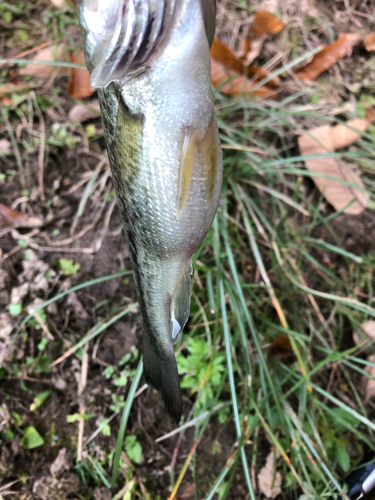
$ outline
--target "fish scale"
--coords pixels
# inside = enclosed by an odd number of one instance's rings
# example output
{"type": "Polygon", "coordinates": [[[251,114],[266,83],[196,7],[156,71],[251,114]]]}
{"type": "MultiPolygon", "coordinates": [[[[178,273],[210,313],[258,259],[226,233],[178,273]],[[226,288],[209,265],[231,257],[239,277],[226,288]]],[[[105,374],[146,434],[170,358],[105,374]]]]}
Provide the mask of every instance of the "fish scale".
{"type": "Polygon", "coordinates": [[[209,47],[214,33],[215,0],[123,0],[123,9],[113,0],[81,0],[79,9],[86,63],[96,86],[101,87],[98,92],[108,153],[120,212],[132,262],[143,324],[143,351],[145,381],[160,391],[167,410],[175,423],[180,420],[182,407],[179,380],[173,347],[188,319],[190,306],[192,263],[191,258],[209,230],[219,202],[222,177],[221,149],[215,117],[210,79],[209,47]],[[117,17],[120,10],[125,19],[117,17]],[[155,19],[159,22],[158,26],[152,26],[155,19]],[[114,27],[111,34],[107,26],[114,27]]]}

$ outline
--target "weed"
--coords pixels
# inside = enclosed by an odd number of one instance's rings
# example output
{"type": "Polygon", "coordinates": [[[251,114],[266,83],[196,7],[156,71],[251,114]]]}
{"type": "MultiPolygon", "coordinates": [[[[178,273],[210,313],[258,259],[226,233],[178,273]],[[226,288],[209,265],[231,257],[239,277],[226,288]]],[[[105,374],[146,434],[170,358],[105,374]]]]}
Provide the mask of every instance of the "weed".
{"type": "Polygon", "coordinates": [[[63,275],[69,276],[73,276],[77,274],[80,268],[80,264],[74,264],[73,260],[69,259],[61,258],[59,261],[60,268],[63,275]]]}
{"type": "Polygon", "coordinates": [[[125,439],[125,449],[128,456],[131,461],[137,464],[141,463],[142,455],[142,447],[137,438],[135,435],[128,435],[125,439]]]}

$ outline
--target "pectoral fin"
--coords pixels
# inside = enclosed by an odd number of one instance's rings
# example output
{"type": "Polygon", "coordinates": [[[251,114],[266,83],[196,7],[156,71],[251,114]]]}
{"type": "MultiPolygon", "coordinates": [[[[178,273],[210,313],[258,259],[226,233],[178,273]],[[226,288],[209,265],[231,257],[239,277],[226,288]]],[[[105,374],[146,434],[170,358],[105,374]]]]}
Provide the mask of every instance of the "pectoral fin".
{"type": "Polygon", "coordinates": [[[207,203],[208,207],[212,202],[217,184],[217,177],[219,162],[219,156],[218,133],[214,114],[212,116],[202,138],[198,139],[196,133],[192,132],[186,132],[182,141],[179,165],[177,196],[177,201],[178,213],[182,212],[188,199],[194,171],[196,176],[199,170],[206,185],[207,203]]]}
{"type": "Polygon", "coordinates": [[[217,182],[217,175],[219,162],[218,149],[218,142],[216,122],[213,115],[203,138],[199,144],[198,149],[200,157],[200,161],[202,162],[206,180],[207,200],[209,206],[211,204],[213,199],[217,182]]]}
{"type": "Polygon", "coordinates": [[[181,149],[179,168],[177,197],[178,209],[179,213],[184,207],[188,197],[193,171],[197,158],[197,144],[194,136],[187,134],[185,134],[181,149]]]}

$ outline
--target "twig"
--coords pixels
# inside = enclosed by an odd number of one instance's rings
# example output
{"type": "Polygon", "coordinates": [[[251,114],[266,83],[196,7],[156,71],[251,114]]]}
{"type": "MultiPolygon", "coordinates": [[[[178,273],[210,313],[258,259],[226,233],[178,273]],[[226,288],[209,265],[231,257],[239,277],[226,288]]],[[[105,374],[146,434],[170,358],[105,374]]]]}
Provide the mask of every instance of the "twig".
{"type": "Polygon", "coordinates": [[[31,96],[34,101],[36,111],[38,115],[39,120],[40,140],[39,146],[38,165],[38,170],[39,192],[40,198],[43,202],[45,200],[44,189],[44,164],[45,142],[45,122],[36,98],[35,92],[33,90],[29,92],[31,96]]]}
{"type": "Polygon", "coordinates": [[[2,109],[1,109],[6,128],[10,138],[16,159],[17,163],[20,173],[20,178],[22,189],[25,190],[26,188],[25,173],[20,152],[15,138],[13,132],[11,125],[9,121],[7,109],[2,106],[2,109]]]}
{"type": "MultiPolygon", "coordinates": [[[[52,41],[46,42],[38,46],[23,52],[16,56],[15,56],[12,58],[13,60],[22,58],[43,48],[47,46],[58,42],[57,39],[56,41],[52,41]]],[[[11,62],[11,59],[8,59],[0,63],[0,67],[7,64],[11,62]]]]}
{"type": "Polygon", "coordinates": [[[34,378],[26,376],[8,376],[7,378],[10,380],[23,380],[36,383],[40,383],[45,385],[49,385],[50,386],[55,387],[55,386],[54,382],[46,380],[34,378]]]}
{"type": "MultiPolygon", "coordinates": [[[[72,253],[77,253],[90,254],[94,253],[94,249],[85,247],[79,248],[48,247],[42,246],[31,240],[31,236],[35,235],[36,233],[28,235],[23,235],[19,233],[15,230],[12,230],[12,237],[17,240],[24,240],[29,247],[39,251],[55,252],[72,253]]],[[[36,231],[39,232],[39,230],[36,231]]]]}
{"type": "Polygon", "coordinates": [[[107,161],[104,157],[97,165],[95,169],[92,173],[87,185],[82,196],[76,213],[73,220],[70,230],[70,234],[73,235],[79,219],[83,213],[88,199],[92,191],[92,189],[96,179],[100,172],[103,166],[107,161]]]}
{"type": "Polygon", "coordinates": [[[94,432],[86,441],[84,446],[87,447],[88,444],[98,435],[100,431],[114,419],[118,414],[118,412],[117,411],[112,414],[112,415],[99,425],[99,427],[94,432]]]}
{"type": "Polygon", "coordinates": [[[45,334],[48,340],[54,340],[54,338],[50,331],[49,332],[48,328],[41,317],[38,312],[34,312],[34,316],[41,328],[45,334]]]}
{"type": "MultiPolygon", "coordinates": [[[[87,383],[88,361],[88,348],[89,344],[87,343],[85,347],[82,360],[82,364],[80,381],[78,389],[78,395],[81,399],[82,393],[87,383]]],[[[82,461],[83,436],[84,432],[84,424],[85,406],[82,399],[80,406],[79,412],[81,417],[79,422],[78,444],[77,449],[77,460],[82,461]]]]}
{"type": "Polygon", "coordinates": [[[195,425],[204,420],[211,414],[212,414],[229,405],[226,403],[220,403],[219,405],[215,406],[212,410],[208,410],[199,415],[190,421],[187,422],[181,426],[166,434],[156,439],[155,444],[169,438],[181,432],[186,429],[195,425]]]}
{"type": "Polygon", "coordinates": [[[99,251],[102,245],[104,239],[107,233],[110,221],[111,216],[114,208],[116,204],[116,198],[114,198],[110,204],[104,218],[102,229],[101,229],[99,238],[95,241],[93,245],[94,251],[95,253],[99,251]]]}
{"type": "Polygon", "coordinates": [[[194,443],[188,456],[183,467],[176,483],[171,494],[168,498],[168,500],[174,500],[176,497],[177,492],[182,481],[186,473],[188,467],[193,457],[197,447],[198,446],[201,439],[201,437],[199,437],[197,441],[194,443]]]}
{"type": "MultiPolygon", "coordinates": [[[[106,200],[107,192],[104,198],[104,200],[99,209],[96,213],[91,224],[88,225],[84,228],[78,233],[72,237],[61,240],[55,242],[48,240],[50,247],[61,245],[67,245],[79,239],[88,232],[93,229],[101,218],[103,212],[106,205],[106,200]]],[[[90,252],[86,253],[95,253],[95,249],[90,249],[90,252]]],[[[109,193],[110,189],[109,187],[108,191],[109,193]]],[[[64,251],[68,251],[66,248],[64,251]]]]}

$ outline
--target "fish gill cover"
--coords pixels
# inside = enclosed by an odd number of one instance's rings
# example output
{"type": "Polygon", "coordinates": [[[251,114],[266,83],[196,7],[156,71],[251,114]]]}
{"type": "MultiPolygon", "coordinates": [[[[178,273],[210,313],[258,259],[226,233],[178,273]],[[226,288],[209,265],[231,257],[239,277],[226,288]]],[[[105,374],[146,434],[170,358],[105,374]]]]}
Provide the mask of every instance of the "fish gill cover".
{"type": "Polygon", "coordinates": [[[95,87],[105,87],[113,81],[123,81],[129,73],[134,73],[146,64],[151,64],[152,60],[167,37],[170,25],[175,13],[176,0],[81,0],[79,4],[79,15],[86,46],[90,46],[90,61],[87,62],[91,71],[91,84],[95,87]]]}

